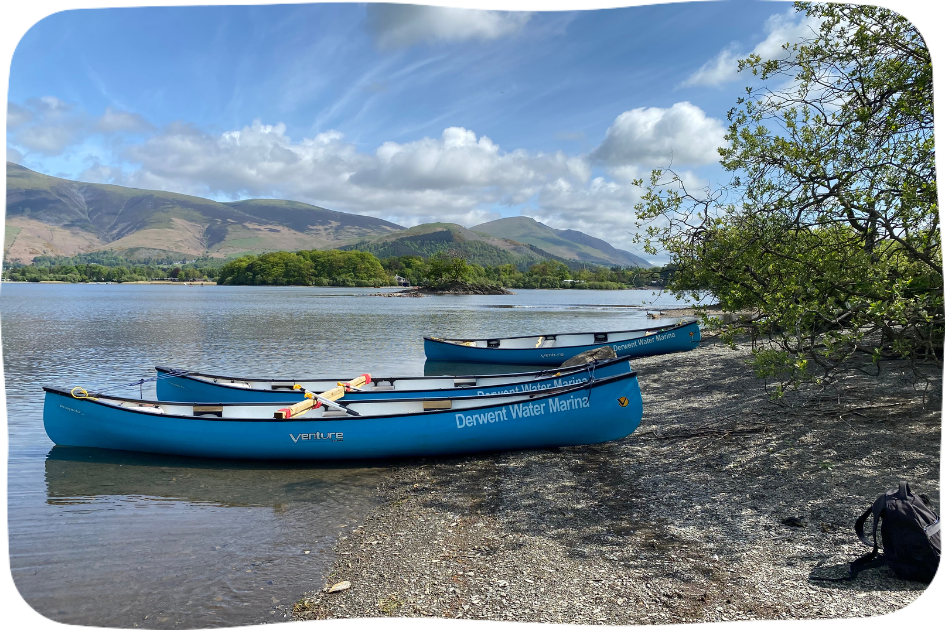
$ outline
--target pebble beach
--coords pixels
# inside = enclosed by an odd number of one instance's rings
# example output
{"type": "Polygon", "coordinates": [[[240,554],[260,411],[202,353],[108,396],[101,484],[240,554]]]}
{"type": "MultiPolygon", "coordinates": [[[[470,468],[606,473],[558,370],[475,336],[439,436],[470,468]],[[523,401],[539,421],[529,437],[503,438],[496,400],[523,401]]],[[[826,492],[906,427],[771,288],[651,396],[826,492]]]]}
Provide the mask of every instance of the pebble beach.
{"type": "Polygon", "coordinates": [[[940,508],[941,370],[933,368],[919,381],[905,365],[887,365],[879,377],[851,372],[830,389],[802,388],[774,401],[746,363],[751,348],[707,340],[690,352],[634,360],[643,396],[644,418],[639,430],[622,440],[596,445],[397,462],[380,489],[383,502],[362,524],[342,530],[336,548],[336,561],[320,590],[306,594],[293,608],[294,619],[425,617],[552,623],[625,625],[773,619],[847,618],[887,614],[920,598],[927,585],[898,579],[885,567],[867,570],[851,582],[814,581],[811,576],[843,576],[847,563],[869,550],[854,536],[853,522],[876,497],[906,478],[916,492],[928,493],[938,514],[940,508]]]}

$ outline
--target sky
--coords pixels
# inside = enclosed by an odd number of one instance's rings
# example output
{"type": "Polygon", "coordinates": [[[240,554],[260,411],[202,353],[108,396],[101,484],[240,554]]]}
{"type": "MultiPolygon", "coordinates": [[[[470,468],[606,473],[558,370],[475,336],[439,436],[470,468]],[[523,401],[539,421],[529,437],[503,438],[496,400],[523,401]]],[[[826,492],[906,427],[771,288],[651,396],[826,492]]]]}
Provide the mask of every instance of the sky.
{"type": "Polygon", "coordinates": [[[436,220],[469,226],[504,217],[526,215],[555,228],[579,230],[636,253],[633,207],[643,191],[631,182],[657,168],[672,166],[693,188],[727,183],[729,176],[717,164],[728,112],[752,79],[737,72],[737,60],[754,51],[768,57],[816,26],[786,3],[731,0],[578,11],[503,11],[386,4],[326,4],[128,8],[69,10],[43,18],[22,37],[12,57],[8,92],[7,159],[40,172],[75,180],[172,191],[216,199],[283,198],[385,219],[407,227],[436,220]]]}

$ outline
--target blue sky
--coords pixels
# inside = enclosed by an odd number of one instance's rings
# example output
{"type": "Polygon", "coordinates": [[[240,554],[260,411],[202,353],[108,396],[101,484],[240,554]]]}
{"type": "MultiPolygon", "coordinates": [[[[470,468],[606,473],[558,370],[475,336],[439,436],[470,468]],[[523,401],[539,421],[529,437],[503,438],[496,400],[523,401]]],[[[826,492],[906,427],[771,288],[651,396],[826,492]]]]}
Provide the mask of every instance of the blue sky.
{"type": "Polygon", "coordinates": [[[753,51],[776,54],[778,47],[811,27],[788,3],[739,1],[671,4],[588,11],[504,12],[372,4],[173,7],[76,10],[53,14],[31,28],[16,47],[10,71],[7,125],[7,159],[45,173],[73,179],[175,191],[226,200],[257,197],[287,198],[412,225],[430,221],[451,221],[470,226],[502,216],[528,215],[557,228],[577,228],[634,252],[632,209],[641,191],[629,181],[671,162],[694,186],[726,179],[715,163],[728,112],[748,81],[733,71],[734,60],[753,51]]]}

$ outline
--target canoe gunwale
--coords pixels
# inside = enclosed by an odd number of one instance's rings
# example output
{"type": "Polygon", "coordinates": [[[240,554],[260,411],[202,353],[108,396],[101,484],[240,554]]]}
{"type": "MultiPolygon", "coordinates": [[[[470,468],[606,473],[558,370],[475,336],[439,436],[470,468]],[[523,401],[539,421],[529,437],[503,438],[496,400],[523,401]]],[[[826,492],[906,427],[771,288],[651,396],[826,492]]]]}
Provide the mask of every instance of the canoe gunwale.
{"type": "MultiPolygon", "coordinates": [[[[618,362],[627,361],[627,357],[616,357],[565,368],[551,367],[542,370],[494,374],[387,377],[372,377],[372,381],[381,382],[424,380],[476,379],[481,378],[495,379],[504,377],[513,378],[533,377],[533,379],[554,377],[558,372],[562,376],[607,366],[618,362]]],[[[222,379],[252,383],[321,381],[350,380],[322,376],[289,378],[263,378],[255,377],[249,378],[205,373],[189,370],[183,370],[166,366],[155,366],[155,370],[164,378],[171,377],[191,379],[214,386],[248,391],[244,388],[235,386],[231,383],[208,382],[203,379],[222,379]]],[[[456,392],[466,390],[472,390],[483,387],[479,385],[464,386],[458,387],[444,388],[444,391],[456,392]]],[[[250,389],[255,393],[259,392],[274,393],[286,393],[278,390],[250,389]]]]}
{"type": "MultiPolygon", "coordinates": [[[[215,422],[286,423],[305,421],[315,422],[371,420],[389,418],[424,417],[447,413],[457,413],[456,409],[433,410],[420,412],[352,416],[348,415],[326,418],[306,418],[302,416],[281,419],[275,418],[236,418],[228,417],[180,415],[163,413],[159,414],[111,404],[94,399],[96,393],[89,393],[89,397],[75,398],[68,389],[51,386],[43,386],[43,391],[72,400],[83,401],[114,410],[136,414],[157,420],[164,419],[215,422]]],[[[602,378],[593,378],[579,384],[546,389],[535,393],[525,392],[517,394],[496,393],[480,396],[477,398],[486,402],[490,399],[522,397],[526,396],[529,402],[602,386],[617,381],[637,378],[637,371],[631,370],[625,373],[602,378]]],[[[153,401],[116,396],[101,396],[110,400],[156,405],[188,406],[193,404],[206,405],[211,403],[201,402],[153,401]]],[[[363,404],[428,401],[451,400],[452,396],[435,397],[360,401],[348,401],[363,404]]],[[[516,403],[506,400],[469,408],[477,412],[516,403]]],[[[280,403],[264,402],[227,403],[223,402],[218,404],[231,407],[246,406],[274,406],[280,403]]]]}
{"type": "MultiPolygon", "coordinates": [[[[579,335],[593,335],[602,331],[592,331],[588,332],[574,332],[547,334],[543,335],[538,334],[503,337],[457,338],[444,338],[427,336],[422,339],[431,341],[455,345],[469,342],[497,340],[501,341],[506,340],[579,335]]],[[[651,335],[670,331],[697,323],[697,319],[691,318],[677,323],[662,326],[612,331],[603,331],[609,334],[634,333],[651,331],[651,335]]],[[[505,348],[497,347],[473,348],[488,350],[519,350],[527,348],[505,348]]],[[[566,348],[598,345],[602,344],[606,345],[609,342],[601,342],[594,344],[582,344],[571,346],[561,346],[558,348],[566,348]]]]}

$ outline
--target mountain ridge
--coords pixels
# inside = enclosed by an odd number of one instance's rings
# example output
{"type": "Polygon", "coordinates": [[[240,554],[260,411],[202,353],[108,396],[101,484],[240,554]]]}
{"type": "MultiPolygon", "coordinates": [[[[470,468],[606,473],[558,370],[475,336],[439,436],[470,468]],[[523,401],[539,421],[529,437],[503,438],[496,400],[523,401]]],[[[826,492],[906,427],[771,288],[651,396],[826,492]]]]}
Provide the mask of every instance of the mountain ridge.
{"type": "Polygon", "coordinates": [[[600,265],[633,266],[647,268],[654,266],[641,257],[626,251],[618,249],[603,240],[572,229],[561,230],[550,227],[530,217],[521,216],[503,218],[471,227],[474,232],[501,237],[532,245],[557,256],[600,265]]]}
{"type": "Polygon", "coordinates": [[[464,255],[477,264],[513,264],[518,268],[546,260],[559,260],[575,268],[580,263],[650,267],[649,262],[576,230],[556,230],[527,217],[505,218],[468,228],[452,223],[431,223],[407,228],[378,218],[336,211],[296,201],[273,199],[252,199],[222,202],[184,194],[68,180],[40,173],[7,161],[7,192],[5,222],[4,261],[29,264],[36,255],[69,257],[90,252],[112,252],[129,260],[153,258],[187,259],[204,256],[226,258],[276,251],[295,251],[317,249],[359,249],[382,257],[405,255],[431,255],[442,252],[464,255]]]}
{"type": "Polygon", "coordinates": [[[404,229],[399,225],[376,218],[334,211],[300,202],[263,199],[222,202],[176,193],[73,181],[42,174],[7,161],[7,198],[5,222],[4,259],[28,262],[38,255],[66,256],[108,249],[131,259],[143,251],[162,251],[182,257],[230,257],[243,254],[285,250],[327,249],[404,229]]]}

